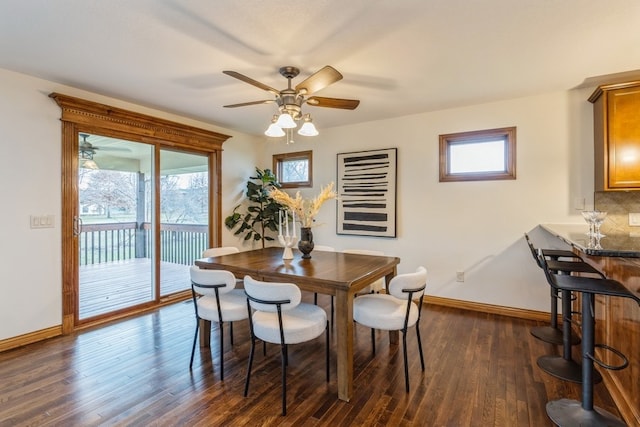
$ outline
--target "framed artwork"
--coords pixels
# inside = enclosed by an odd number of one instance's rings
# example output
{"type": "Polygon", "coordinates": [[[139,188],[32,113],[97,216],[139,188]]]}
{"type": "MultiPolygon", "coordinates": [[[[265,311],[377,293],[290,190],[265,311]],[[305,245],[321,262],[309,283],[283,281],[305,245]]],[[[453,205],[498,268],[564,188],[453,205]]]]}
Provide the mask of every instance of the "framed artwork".
{"type": "Polygon", "coordinates": [[[337,153],[337,190],[338,194],[337,209],[337,234],[341,234],[386,237],[396,237],[396,188],[397,148],[345,153],[337,153]]]}

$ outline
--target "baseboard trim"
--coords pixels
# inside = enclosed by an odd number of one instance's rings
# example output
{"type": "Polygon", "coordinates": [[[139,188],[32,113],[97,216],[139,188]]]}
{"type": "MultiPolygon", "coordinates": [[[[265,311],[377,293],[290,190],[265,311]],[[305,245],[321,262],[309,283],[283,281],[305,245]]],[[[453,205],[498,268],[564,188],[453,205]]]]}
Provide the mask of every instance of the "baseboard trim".
{"type": "Polygon", "coordinates": [[[16,348],[50,338],[62,335],[62,325],[55,326],[45,329],[6,339],[0,341],[0,352],[16,348]]]}
{"type": "MultiPolygon", "coordinates": [[[[125,313],[107,318],[99,319],[89,323],[75,326],[70,332],[78,331],[101,326],[108,323],[120,320],[137,315],[153,311],[163,306],[191,299],[191,291],[185,291],[162,299],[159,304],[143,308],[139,310],[125,313]]],[[[53,327],[2,340],[0,340],[0,352],[9,350],[40,341],[58,336],[63,335],[63,326],[59,325],[53,327]]]]}
{"type": "Polygon", "coordinates": [[[435,296],[425,295],[425,300],[426,304],[430,304],[455,308],[472,311],[494,314],[531,320],[549,322],[549,313],[540,311],[502,306],[490,304],[475,302],[454,299],[435,296]]]}

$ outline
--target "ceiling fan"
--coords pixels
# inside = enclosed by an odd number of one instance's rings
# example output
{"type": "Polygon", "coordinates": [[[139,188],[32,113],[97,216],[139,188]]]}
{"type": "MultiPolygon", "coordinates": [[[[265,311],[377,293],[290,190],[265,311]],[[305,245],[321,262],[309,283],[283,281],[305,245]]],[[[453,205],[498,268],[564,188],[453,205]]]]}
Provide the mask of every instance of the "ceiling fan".
{"type": "Polygon", "coordinates": [[[96,146],[86,140],[91,134],[80,133],[79,135],[82,139],[79,145],[79,151],[81,158],[91,158],[95,155],[97,151],[113,151],[130,152],[131,150],[127,148],[123,147],[109,147],[105,146],[103,147],[96,146]]]}
{"type": "Polygon", "coordinates": [[[99,147],[92,144],[86,139],[91,135],[83,133],[78,134],[82,139],[78,147],[79,151],[79,157],[82,163],[81,164],[83,168],[90,169],[98,169],[98,166],[94,160],[94,156],[97,151],[117,151],[130,152],[131,150],[127,148],[123,147],[99,147]]]}
{"type": "Polygon", "coordinates": [[[280,113],[288,113],[295,121],[303,118],[301,107],[305,104],[312,106],[352,110],[358,107],[360,101],[356,100],[313,96],[309,96],[342,79],[342,74],[332,67],[327,65],[292,88],[292,79],[299,75],[300,70],[292,66],[281,67],[278,72],[288,80],[287,89],[279,90],[234,71],[223,71],[223,73],[271,93],[274,97],[270,99],[233,104],[223,106],[227,108],[233,108],[260,104],[277,103],[280,113]]]}

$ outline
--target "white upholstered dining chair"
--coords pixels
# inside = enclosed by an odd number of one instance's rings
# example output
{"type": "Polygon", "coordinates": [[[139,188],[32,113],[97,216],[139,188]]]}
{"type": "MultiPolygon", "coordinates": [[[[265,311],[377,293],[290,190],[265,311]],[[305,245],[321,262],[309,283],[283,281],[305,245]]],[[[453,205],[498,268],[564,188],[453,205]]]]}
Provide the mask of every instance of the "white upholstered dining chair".
{"type": "Polygon", "coordinates": [[[288,363],[287,345],[311,341],[325,333],[325,345],[326,381],[329,382],[329,331],[326,313],[323,309],[314,305],[301,302],[301,292],[297,285],[291,283],[265,282],[256,280],[247,275],[244,279],[246,297],[246,309],[250,314],[251,347],[245,384],[244,397],[248,394],[256,338],[266,342],[280,345],[281,349],[282,383],[282,415],[286,415],[286,370],[288,363]]]}
{"type": "Polygon", "coordinates": [[[354,320],[358,323],[371,328],[371,334],[373,354],[375,356],[375,329],[386,330],[398,330],[402,332],[405,380],[406,393],[409,393],[409,382],[406,337],[408,327],[415,326],[422,371],[425,370],[419,326],[424,293],[426,285],[426,276],[427,272],[424,267],[419,267],[414,273],[400,274],[392,278],[388,286],[387,294],[368,294],[360,296],[354,299],[353,314],[354,320]]]}
{"type": "MultiPolygon", "coordinates": [[[[204,250],[202,254],[202,258],[214,257],[232,254],[240,252],[238,248],[233,246],[224,246],[222,247],[215,247],[209,248],[204,250]]],[[[240,278],[237,278],[236,281],[238,286],[242,286],[244,281],[240,278]]],[[[232,323],[231,326],[231,337],[233,335],[232,323]]]]}
{"type": "Polygon", "coordinates": [[[192,368],[200,324],[200,319],[218,323],[219,327],[220,365],[220,379],[224,380],[224,349],[223,342],[224,322],[230,322],[230,342],[233,346],[233,339],[232,322],[248,318],[246,307],[246,297],[242,289],[236,289],[236,279],[231,272],[223,270],[215,270],[201,269],[196,266],[191,266],[190,271],[192,294],[196,318],[196,328],[192,348],[190,363],[190,369],[192,368]]]}

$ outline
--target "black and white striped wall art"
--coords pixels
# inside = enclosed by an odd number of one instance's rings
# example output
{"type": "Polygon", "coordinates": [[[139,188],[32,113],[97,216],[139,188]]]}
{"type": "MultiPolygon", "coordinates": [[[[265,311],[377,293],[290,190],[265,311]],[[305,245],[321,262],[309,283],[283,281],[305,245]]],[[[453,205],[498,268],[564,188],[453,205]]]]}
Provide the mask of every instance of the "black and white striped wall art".
{"type": "Polygon", "coordinates": [[[397,148],[344,153],[337,154],[337,189],[338,193],[337,214],[337,233],[342,234],[387,237],[396,237],[396,186],[397,148]]]}

